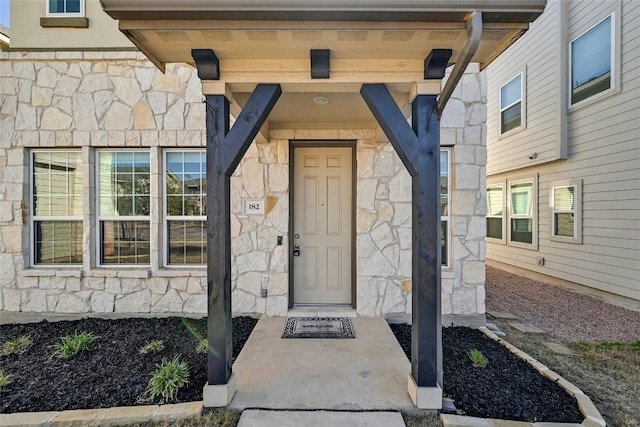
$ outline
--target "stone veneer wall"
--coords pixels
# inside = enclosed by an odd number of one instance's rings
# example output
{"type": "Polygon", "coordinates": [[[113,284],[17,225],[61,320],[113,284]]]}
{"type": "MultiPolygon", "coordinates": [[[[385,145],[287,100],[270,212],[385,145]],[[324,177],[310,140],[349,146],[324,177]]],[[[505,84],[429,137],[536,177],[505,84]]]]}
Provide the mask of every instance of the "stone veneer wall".
{"type": "MultiPolygon", "coordinates": [[[[111,312],[206,313],[206,268],[162,268],[162,149],[175,147],[198,148],[205,147],[205,117],[201,85],[194,68],[184,65],[169,65],[164,76],[140,53],[92,52],[1,52],[0,57],[0,168],[0,310],[62,313],[111,312]],[[150,149],[152,170],[151,237],[151,266],[132,268],[96,268],[95,244],[94,183],[95,149],[107,147],[150,149]],[[81,148],[84,164],[84,265],[57,268],[29,267],[29,152],[33,148],[81,148]]],[[[271,130],[269,143],[253,143],[231,181],[232,189],[232,306],[234,313],[286,315],[288,296],[289,140],[338,139],[357,140],[357,310],[360,315],[407,315],[411,310],[411,184],[409,176],[390,144],[376,142],[373,130],[271,130]],[[265,215],[242,215],[242,198],[265,198],[265,215]],[[284,236],[283,246],[276,246],[277,236],[284,236]],[[259,296],[262,289],[269,290],[266,299],[259,296]]],[[[443,314],[478,320],[484,311],[485,150],[486,90],[483,74],[472,63],[442,116],[441,143],[451,148],[452,177],[450,233],[451,239],[450,267],[443,269],[443,314]]]]}

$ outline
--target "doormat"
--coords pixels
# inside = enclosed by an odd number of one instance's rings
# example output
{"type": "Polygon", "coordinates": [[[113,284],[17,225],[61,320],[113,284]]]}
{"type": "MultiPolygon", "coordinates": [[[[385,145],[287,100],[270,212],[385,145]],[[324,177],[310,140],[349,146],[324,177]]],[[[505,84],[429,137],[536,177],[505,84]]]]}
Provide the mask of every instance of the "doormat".
{"type": "Polygon", "coordinates": [[[337,317],[298,317],[296,318],[288,318],[283,333],[282,338],[305,338],[328,339],[332,339],[355,338],[353,327],[349,318],[337,317]]]}

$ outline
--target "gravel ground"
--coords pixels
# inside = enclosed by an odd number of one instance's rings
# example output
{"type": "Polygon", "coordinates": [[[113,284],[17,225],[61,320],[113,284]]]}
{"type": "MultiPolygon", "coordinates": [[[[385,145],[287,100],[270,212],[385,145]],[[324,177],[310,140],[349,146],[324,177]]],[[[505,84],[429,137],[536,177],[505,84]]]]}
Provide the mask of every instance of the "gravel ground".
{"type": "Polygon", "coordinates": [[[609,341],[620,342],[632,342],[640,340],[640,312],[609,304],[595,298],[536,281],[523,276],[515,275],[499,269],[487,266],[486,271],[486,311],[510,312],[521,320],[550,332],[561,340],[597,342],[609,341]]]}

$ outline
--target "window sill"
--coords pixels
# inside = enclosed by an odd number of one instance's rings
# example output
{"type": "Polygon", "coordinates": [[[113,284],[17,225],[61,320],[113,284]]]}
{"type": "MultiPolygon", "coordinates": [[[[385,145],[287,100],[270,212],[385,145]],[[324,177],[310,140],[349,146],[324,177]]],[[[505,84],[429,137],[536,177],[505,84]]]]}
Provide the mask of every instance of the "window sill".
{"type": "Polygon", "coordinates": [[[485,239],[486,242],[489,243],[501,244],[505,245],[506,243],[506,239],[493,238],[493,237],[486,236],[485,239]]]}
{"type": "Polygon", "coordinates": [[[572,105],[569,99],[568,113],[571,113],[600,102],[620,93],[621,91],[618,85],[597,94],[573,104],[572,105]]]}
{"type": "Polygon", "coordinates": [[[89,22],[88,18],[84,17],[40,17],[40,26],[44,28],[85,28],[89,28],[89,22]]]}
{"type": "Polygon", "coordinates": [[[577,238],[566,237],[556,236],[550,236],[550,240],[556,242],[566,243],[571,244],[582,244],[582,243],[581,239],[577,238]]]}
{"type": "Polygon", "coordinates": [[[167,268],[158,270],[156,275],[159,277],[166,277],[170,278],[175,277],[183,277],[187,276],[192,277],[207,277],[207,271],[206,267],[197,268],[191,267],[184,267],[182,268],[176,267],[172,268],[167,268]]]}
{"type": "Polygon", "coordinates": [[[535,244],[524,243],[511,241],[508,241],[507,246],[509,246],[524,249],[536,251],[538,250],[537,243],[535,244]]]}
{"type": "Polygon", "coordinates": [[[503,133],[499,133],[498,140],[510,138],[510,137],[519,133],[527,129],[525,125],[520,126],[510,130],[503,133]]]}
{"type": "Polygon", "coordinates": [[[107,277],[130,278],[146,279],[151,276],[149,267],[138,269],[123,270],[121,266],[120,269],[97,268],[90,270],[90,275],[94,277],[107,277]]]}
{"type": "Polygon", "coordinates": [[[55,277],[53,276],[62,277],[83,277],[82,266],[83,265],[79,265],[75,268],[69,267],[69,268],[57,266],[49,268],[39,266],[35,268],[31,268],[24,270],[19,271],[18,275],[22,277],[55,277]]]}

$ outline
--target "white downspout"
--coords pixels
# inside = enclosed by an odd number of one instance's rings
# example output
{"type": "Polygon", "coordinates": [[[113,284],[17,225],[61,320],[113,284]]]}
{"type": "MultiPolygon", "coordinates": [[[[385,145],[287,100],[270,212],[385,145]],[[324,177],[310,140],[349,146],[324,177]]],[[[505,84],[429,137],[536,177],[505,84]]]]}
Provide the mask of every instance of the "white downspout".
{"type": "Polygon", "coordinates": [[[474,11],[470,16],[466,23],[467,29],[467,42],[460,54],[449,77],[442,90],[438,100],[438,111],[440,115],[444,109],[456,86],[460,80],[467,66],[476,52],[482,37],[483,27],[482,12],[474,11]]]}

